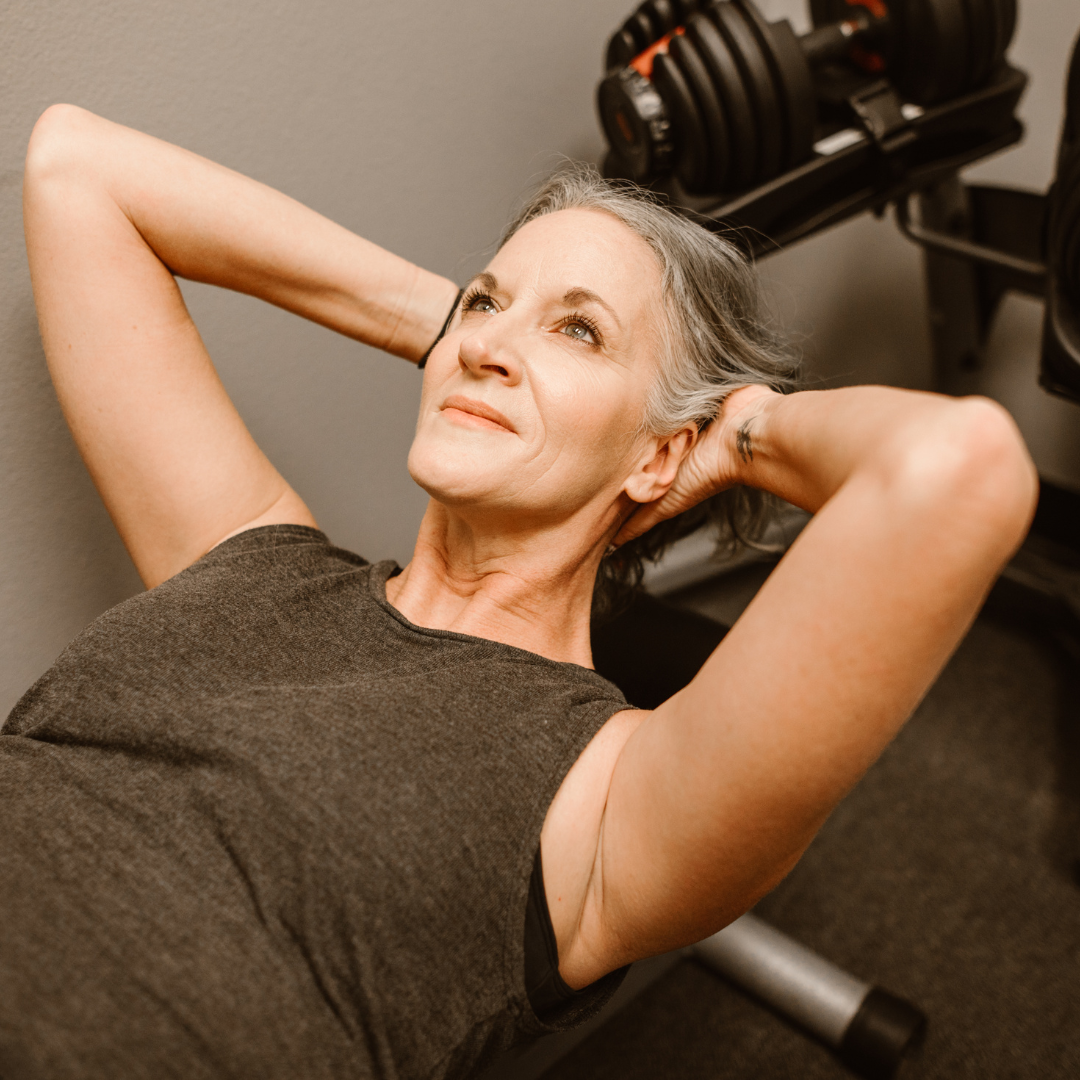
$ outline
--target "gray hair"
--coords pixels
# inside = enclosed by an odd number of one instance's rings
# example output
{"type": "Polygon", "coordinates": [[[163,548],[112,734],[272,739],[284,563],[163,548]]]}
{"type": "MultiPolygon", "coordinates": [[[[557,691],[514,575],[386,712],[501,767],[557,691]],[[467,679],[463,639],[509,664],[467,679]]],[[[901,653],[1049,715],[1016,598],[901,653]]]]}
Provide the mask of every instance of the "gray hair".
{"type": "MultiPolygon", "coordinates": [[[[760,291],[753,268],[732,241],[664,205],[656,195],[630,182],[604,179],[592,167],[573,163],[549,178],[521,209],[504,232],[500,247],[526,224],[544,215],[567,209],[591,209],[611,214],[647,243],[658,259],[665,317],[661,325],[661,359],[659,373],[640,419],[641,432],[667,436],[690,424],[702,428],[713,420],[729,392],[749,384],[764,384],[783,393],[794,389],[797,363],[767,328],[761,315],[760,291]]],[[[711,526],[717,533],[718,549],[729,551],[742,544],[753,544],[765,523],[767,504],[761,492],[735,487],[656,527],[603,559],[597,581],[593,611],[599,615],[611,613],[628,600],[641,581],[644,562],[657,560],[673,542],[702,527],[711,526]]]]}

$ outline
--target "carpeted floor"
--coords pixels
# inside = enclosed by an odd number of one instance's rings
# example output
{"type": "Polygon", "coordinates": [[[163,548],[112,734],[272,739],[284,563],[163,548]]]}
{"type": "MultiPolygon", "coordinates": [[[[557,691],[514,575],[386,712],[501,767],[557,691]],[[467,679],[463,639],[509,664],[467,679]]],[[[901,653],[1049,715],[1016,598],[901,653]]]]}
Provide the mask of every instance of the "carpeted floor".
{"type": "MultiPolygon", "coordinates": [[[[930,1018],[929,1036],[920,1057],[904,1065],[903,1078],[1080,1078],[1080,653],[1029,624],[983,615],[905,731],[833,816],[793,874],[756,911],[850,971],[919,1003],[930,1018]]],[[[545,1080],[634,1080],[638,1078],[828,1078],[848,1075],[829,1053],[690,960],[682,961],[545,1074],[545,1080]]],[[[727,620],[755,589],[755,567],[740,579],[697,590],[683,604],[727,620]]]]}

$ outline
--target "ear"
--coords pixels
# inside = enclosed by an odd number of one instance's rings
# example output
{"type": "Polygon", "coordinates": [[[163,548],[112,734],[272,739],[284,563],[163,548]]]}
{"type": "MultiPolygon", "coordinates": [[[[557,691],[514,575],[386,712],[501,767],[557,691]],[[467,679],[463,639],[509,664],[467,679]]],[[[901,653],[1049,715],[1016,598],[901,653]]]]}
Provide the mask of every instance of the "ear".
{"type": "Polygon", "coordinates": [[[695,426],[690,425],[665,438],[652,437],[648,441],[635,469],[625,481],[623,491],[635,502],[644,504],[653,502],[663,497],[672,485],[680,467],[691,451],[697,440],[698,432],[695,426]]]}

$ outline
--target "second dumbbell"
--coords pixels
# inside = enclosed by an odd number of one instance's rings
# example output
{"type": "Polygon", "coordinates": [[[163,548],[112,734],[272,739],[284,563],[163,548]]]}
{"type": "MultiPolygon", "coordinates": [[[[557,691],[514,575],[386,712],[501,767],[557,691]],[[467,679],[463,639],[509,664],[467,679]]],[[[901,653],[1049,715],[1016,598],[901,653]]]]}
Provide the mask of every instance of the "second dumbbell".
{"type": "Polygon", "coordinates": [[[673,170],[688,193],[710,193],[739,190],[769,179],[811,157],[816,123],[813,68],[838,61],[859,63],[871,70],[888,70],[911,99],[927,105],[937,95],[970,89],[999,67],[1015,23],[1015,0],[892,0],[887,8],[881,0],[820,2],[814,4],[814,15],[840,12],[845,18],[821,23],[810,34],[797,38],[787,20],[769,24],[750,0],[722,0],[704,6],[641,52],[628,66],[610,72],[599,87],[599,110],[608,141],[624,172],[641,181],[673,170]],[[992,32],[973,36],[970,24],[942,16],[962,10],[966,16],[993,13],[992,32]],[[949,66],[962,53],[969,61],[959,65],[959,74],[949,66]],[[918,50],[906,44],[918,38],[918,50]]]}

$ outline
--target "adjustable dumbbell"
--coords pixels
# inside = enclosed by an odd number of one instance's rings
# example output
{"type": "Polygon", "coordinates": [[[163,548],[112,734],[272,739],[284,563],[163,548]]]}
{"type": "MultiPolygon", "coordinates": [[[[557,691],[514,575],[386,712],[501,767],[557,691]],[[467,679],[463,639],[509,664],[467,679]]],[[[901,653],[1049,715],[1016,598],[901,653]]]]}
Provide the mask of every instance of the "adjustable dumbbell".
{"type": "MultiPolygon", "coordinates": [[[[714,0],[689,13],[682,23],[656,39],[626,66],[610,71],[598,90],[599,113],[613,153],[630,176],[641,181],[673,170],[687,192],[704,193],[738,190],[766,181],[810,158],[817,119],[812,69],[836,61],[855,62],[872,71],[886,71],[909,100],[926,105],[980,85],[1000,64],[1015,27],[1015,0],[889,0],[814,0],[815,31],[798,38],[786,20],[769,24],[750,0],[714,0]]],[[[626,25],[609,44],[609,59],[629,49],[626,25]]],[[[648,22],[656,33],[680,11],[670,2],[664,8],[665,19],[648,22]]],[[[649,0],[635,14],[643,19],[661,0],[649,0]]],[[[645,38],[642,25],[633,47],[645,38]]]]}

